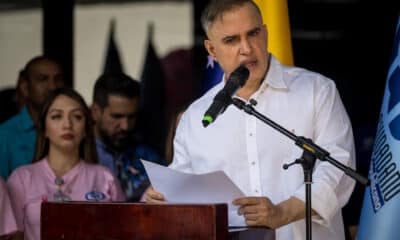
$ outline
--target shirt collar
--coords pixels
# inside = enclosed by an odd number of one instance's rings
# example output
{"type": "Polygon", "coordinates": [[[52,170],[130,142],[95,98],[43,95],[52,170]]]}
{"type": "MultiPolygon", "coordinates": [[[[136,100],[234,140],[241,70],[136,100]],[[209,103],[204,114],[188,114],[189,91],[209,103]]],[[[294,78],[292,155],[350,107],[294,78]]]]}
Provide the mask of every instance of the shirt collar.
{"type": "Polygon", "coordinates": [[[24,130],[26,130],[35,129],[35,125],[32,119],[26,106],[27,105],[24,105],[21,110],[19,114],[20,115],[21,123],[22,126],[24,130]]]}
{"type": "MultiPolygon", "coordinates": [[[[267,87],[271,87],[276,89],[289,90],[288,84],[286,82],[283,76],[284,76],[284,66],[281,64],[279,62],[271,53],[270,55],[270,59],[269,63],[270,65],[267,73],[264,79],[256,93],[261,92],[259,93],[263,93],[267,87]]],[[[222,89],[226,83],[225,80],[225,73],[222,78],[223,80],[221,81],[213,88],[215,92],[216,92],[222,89]]]]}
{"type": "Polygon", "coordinates": [[[96,141],[97,150],[98,149],[102,149],[102,151],[106,152],[113,155],[115,154],[114,151],[113,151],[104,143],[98,138],[97,137],[95,141],[96,141]]]}
{"type": "MultiPolygon", "coordinates": [[[[85,163],[84,164],[84,160],[80,159],[80,161],[61,177],[62,177],[64,181],[69,182],[81,171],[81,169],[85,163]]],[[[39,162],[40,165],[41,163],[45,171],[50,178],[50,179],[53,183],[56,177],[56,176],[50,165],[48,161],[48,156],[47,156],[39,162]]]]}
{"type": "Polygon", "coordinates": [[[104,143],[101,139],[97,138],[94,140],[96,141],[96,145],[97,149],[100,149],[104,152],[102,153],[106,153],[110,154],[115,157],[116,156],[120,156],[124,154],[126,154],[130,152],[130,148],[128,147],[124,150],[120,152],[117,152],[104,143]]]}
{"type": "Polygon", "coordinates": [[[267,86],[278,89],[288,89],[288,86],[284,78],[284,72],[283,68],[284,66],[280,64],[276,58],[271,54],[270,55],[270,65],[268,71],[264,80],[260,88],[263,88],[267,86]]]}

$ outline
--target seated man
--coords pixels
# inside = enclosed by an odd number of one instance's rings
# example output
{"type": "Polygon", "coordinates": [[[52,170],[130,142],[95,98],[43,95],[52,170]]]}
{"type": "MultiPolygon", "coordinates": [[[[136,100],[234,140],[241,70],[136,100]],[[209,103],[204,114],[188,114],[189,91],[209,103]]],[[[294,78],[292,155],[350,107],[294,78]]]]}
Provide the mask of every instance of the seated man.
{"type": "Polygon", "coordinates": [[[30,60],[25,66],[18,84],[23,95],[25,104],[17,115],[12,117],[0,125],[0,176],[7,179],[11,172],[19,166],[26,164],[31,163],[33,159],[36,139],[36,127],[42,106],[46,98],[50,92],[64,85],[63,73],[60,65],[55,60],[45,56],[39,56],[30,60]]]}
{"type": "Polygon", "coordinates": [[[145,145],[135,144],[133,137],[133,130],[137,117],[140,91],[140,87],[139,83],[123,73],[111,73],[100,76],[95,83],[92,110],[92,115],[95,122],[96,145],[100,163],[109,168],[119,179],[128,201],[138,201],[144,191],[149,185],[148,177],[143,166],[139,160],[143,159],[163,164],[164,162],[155,152],[145,145]]]}

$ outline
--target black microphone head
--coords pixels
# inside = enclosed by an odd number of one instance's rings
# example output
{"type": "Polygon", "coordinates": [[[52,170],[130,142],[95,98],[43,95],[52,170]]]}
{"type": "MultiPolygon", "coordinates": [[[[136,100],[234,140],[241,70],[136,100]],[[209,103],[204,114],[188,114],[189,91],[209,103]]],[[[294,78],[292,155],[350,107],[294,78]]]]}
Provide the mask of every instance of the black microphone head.
{"type": "Polygon", "coordinates": [[[230,79],[233,81],[237,82],[240,86],[241,87],[243,87],[247,81],[249,77],[250,72],[249,71],[244,65],[241,65],[235,69],[231,74],[228,79],[230,79]]]}
{"type": "Polygon", "coordinates": [[[222,90],[220,90],[214,98],[213,102],[204,115],[202,122],[203,126],[206,127],[211,123],[214,122],[218,115],[224,112],[226,108],[230,105],[232,101],[232,97],[240,88],[244,86],[250,74],[248,69],[245,66],[241,65],[233,71],[228,78],[226,83],[222,90]]]}

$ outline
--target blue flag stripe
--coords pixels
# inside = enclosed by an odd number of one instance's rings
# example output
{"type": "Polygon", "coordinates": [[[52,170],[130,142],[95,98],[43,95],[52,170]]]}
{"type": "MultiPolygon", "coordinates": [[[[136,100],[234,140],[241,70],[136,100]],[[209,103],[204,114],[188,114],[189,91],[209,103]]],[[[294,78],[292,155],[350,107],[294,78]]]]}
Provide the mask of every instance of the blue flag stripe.
{"type": "Polygon", "coordinates": [[[207,64],[205,68],[205,72],[204,77],[201,88],[201,95],[202,95],[221,81],[223,76],[223,71],[219,64],[215,61],[213,60],[211,56],[208,56],[207,60],[207,64]]]}

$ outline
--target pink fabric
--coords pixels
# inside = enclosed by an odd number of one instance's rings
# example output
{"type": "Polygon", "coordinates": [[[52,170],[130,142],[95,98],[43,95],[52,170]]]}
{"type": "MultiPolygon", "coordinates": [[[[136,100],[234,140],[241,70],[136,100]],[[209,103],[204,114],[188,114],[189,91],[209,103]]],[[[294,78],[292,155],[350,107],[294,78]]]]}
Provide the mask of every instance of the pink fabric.
{"type": "Polygon", "coordinates": [[[17,231],[17,226],[14,213],[13,210],[11,206],[9,195],[4,181],[0,176],[0,236],[7,235],[13,233],[17,231]]]}
{"type": "MultiPolygon", "coordinates": [[[[55,194],[59,187],[55,184],[55,176],[48,163],[47,159],[43,159],[37,163],[26,165],[16,169],[9,178],[7,183],[9,188],[11,198],[13,202],[18,226],[24,233],[25,239],[40,240],[40,206],[43,200],[53,201],[54,192],[55,194]]],[[[64,183],[61,188],[64,194],[68,196],[74,201],[88,201],[85,197],[86,193],[94,191],[101,192],[107,197],[102,201],[125,201],[125,197],[122,191],[118,181],[109,170],[100,165],[94,164],[89,164],[81,161],[77,165],[63,176],[64,183]]]]}

